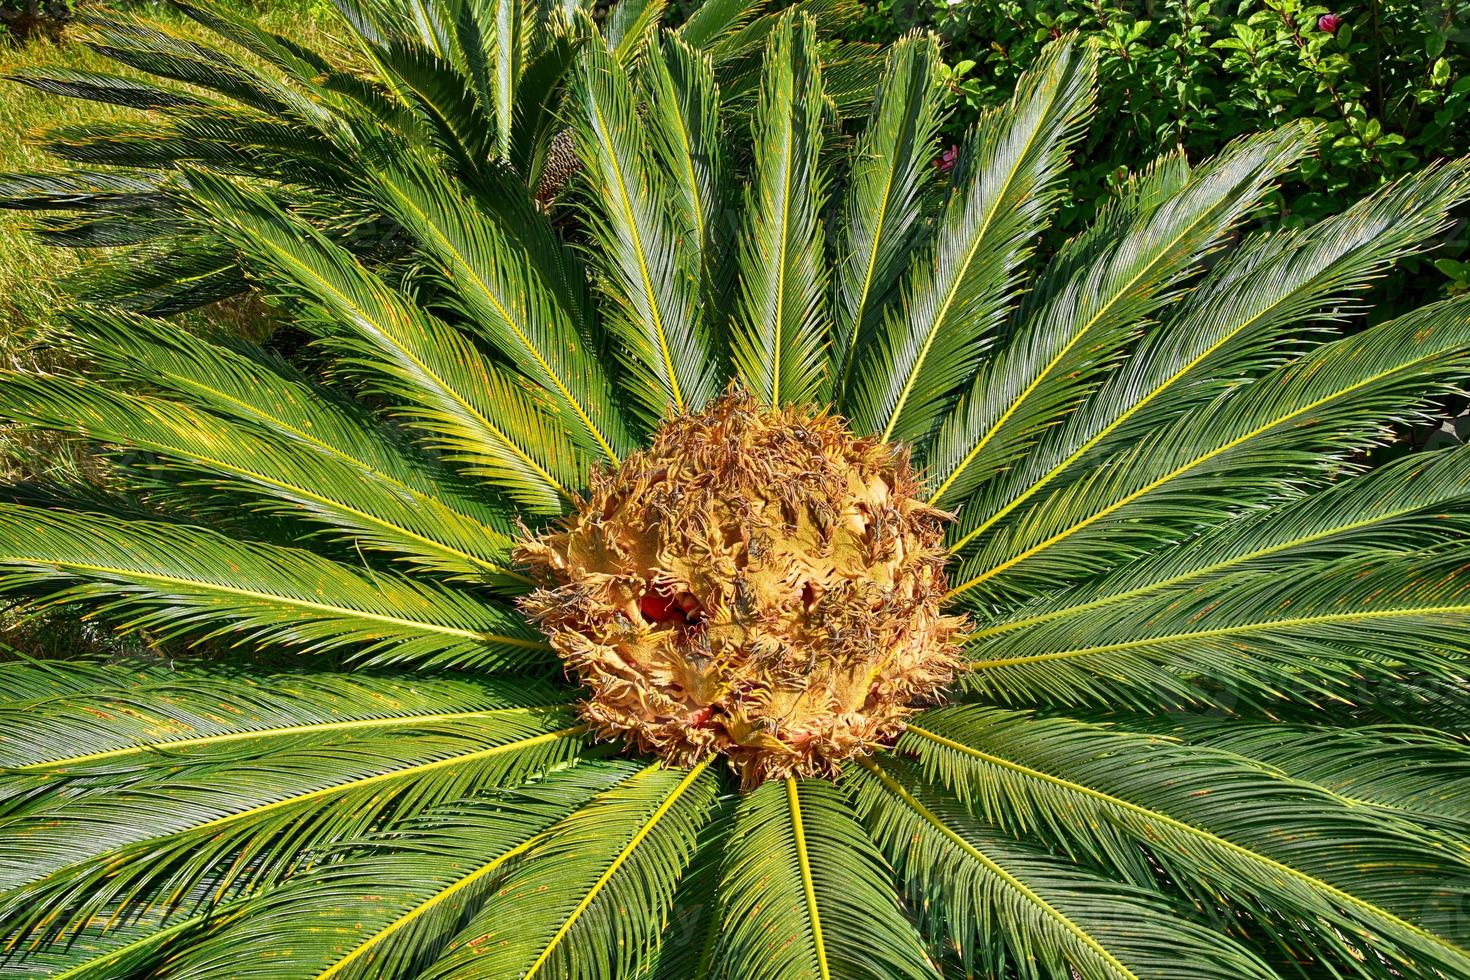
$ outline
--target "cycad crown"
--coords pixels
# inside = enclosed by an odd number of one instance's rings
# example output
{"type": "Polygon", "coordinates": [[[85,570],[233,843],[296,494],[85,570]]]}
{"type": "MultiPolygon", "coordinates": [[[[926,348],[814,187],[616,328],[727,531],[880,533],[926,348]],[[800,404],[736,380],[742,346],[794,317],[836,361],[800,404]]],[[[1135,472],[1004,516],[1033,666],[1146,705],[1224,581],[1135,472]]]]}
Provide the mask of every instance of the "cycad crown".
{"type": "MultiPolygon", "coordinates": [[[[1247,220],[1312,139],[1294,127],[1242,141],[1198,168],[1172,156],[1142,170],[1087,231],[1048,257],[1033,246],[1064,191],[1066,156],[1088,120],[1094,61],[1066,40],[1050,48],[1007,105],[980,120],[950,177],[932,167],[944,108],[934,41],[914,36],[888,50],[864,120],[851,120],[865,56],[819,37],[813,19],[714,0],[674,32],[658,29],[658,5],[619,5],[603,29],[549,6],[432,0],[401,9],[343,5],[369,63],[354,72],[218,13],[194,13],[275,66],[273,75],[135,22],[102,30],[121,61],[193,87],[74,75],[30,84],[149,108],[147,128],[53,140],[66,155],[112,168],[14,180],[36,207],[83,211],[53,237],[148,241],[102,288],[124,307],[77,308],[65,338],[85,366],[67,375],[9,374],[0,389],[5,418],[109,446],[139,499],[49,494],[0,504],[0,585],[38,610],[75,602],[178,652],[171,664],[9,661],[0,677],[0,916],[7,970],[72,977],[1163,978],[1470,977],[1470,695],[1465,686],[1470,454],[1446,449],[1357,474],[1354,460],[1459,383],[1470,361],[1470,299],[1450,300],[1327,342],[1322,333],[1390,262],[1414,252],[1470,194],[1465,163],[1431,168],[1307,230],[1247,233],[1247,220]],[[823,779],[780,774],[743,793],[715,755],[672,764],[593,737],[551,648],[515,607],[534,585],[513,554],[606,485],[645,445],[668,446],[730,387],[782,441],[841,417],[878,457],[914,459],[913,513],[947,512],[948,609],[971,619],[947,705],[901,718],[823,779]],[[314,344],[297,365],[240,341],[199,338],[154,315],[241,289],[247,278],[268,292],[314,344]],[[545,150],[561,137],[576,146],[579,175],[538,208],[545,150]]],[[[599,706],[646,691],[619,674],[636,643],[585,665],[599,706]]],[[[652,599],[648,618],[696,620],[709,605],[694,591],[652,599]]],[[[774,699],[806,679],[763,676],[774,699]]]]}

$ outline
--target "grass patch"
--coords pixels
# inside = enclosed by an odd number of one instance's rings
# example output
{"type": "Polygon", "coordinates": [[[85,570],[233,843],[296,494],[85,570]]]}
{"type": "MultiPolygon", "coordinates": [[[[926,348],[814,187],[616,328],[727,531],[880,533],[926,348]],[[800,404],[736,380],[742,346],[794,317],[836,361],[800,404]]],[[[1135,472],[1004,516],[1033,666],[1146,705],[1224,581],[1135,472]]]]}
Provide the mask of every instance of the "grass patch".
{"type": "MultiPolygon", "coordinates": [[[[55,362],[43,343],[57,310],[67,302],[65,282],[102,250],[79,251],[43,245],[29,230],[34,215],[0,209],[0,368],[33,370],[50,368],[55,362]]],[[[143,112],[50,95],[0,78],[0,173],[20,173],[64,169],[67,164],[46,154],[41,145],[45,132],[58,126],[143,117],[143,112]]],[[[106,628],[65,612],[24,621],[0,610],[0,648],[40,657],[63,657],[82,652],[137,655],[148,651],[147,637],[121,638],[106,628]]],[[[105,466],[85,449],[60,438],[17,434],[0,430],[0,482],[102,482],[105,466]]],[[[0,41],[0,76],[62,68],[139,75],[93,52],[83,42],[85,27],[69,26],[56,40],[38,37],[22,45],[0,41]]],[[[339,48],[332,35],[333,13],[327,3],[310,0],[276,0],[266,5],[238,4],[237,9],[269,29],[325,50],[339,48]]],[[[162,23],[174,33],[215,46],[229,46],[166,4],[128,4],[118,10],[162,23]]],[[[248,333],[262,329],[263,307],[249,300],[232,302],[196,315],[208,326],[248,333]]],[[[261,67],[259,62],[235,49],[234,53],[261,67]]]]}
{"type": "MultiPolygon", "coordinates": [[[[101,250],[78,251],[44,245],[30,233],[32,214],[0,210],[0,365],[7,369],[45,368],[49,362],[45,350],[38,348],[57,309],[66,302],[64,282],[101,250]]],[[[46,132],[58,126],[145,117],[138,111],[47,94],[0,78],[0,173],[19,173],[62,169],[68,165],[46,154],[41,145],[46,132]]],[[[62,68],[139,75],[93,52],[83,42],[85,27],[69,26],[56,41],[41,36],[21,45],[0,43],[0,76],[62,68]]],[[[0,431],[0,481],[39,476],[69,479],[88,476],[89,460],[51,439],[18,439],[0,431]]],[[[332,49],[339,46],[332,33],[335,14],[324,0],[277,0],[263,5],[239,4],[235,9],[269,29],[319,48],[332,49]]],[[[114,9],[164,24],[172,33],[215,46],[230,46],[165,3],[123,5],[114,9]]],[[[249,331],[259,304],[233,303],[204,316],[226,329],[249,331]]],[[[262,68],[266,67],[237,49],[232,52],[262,68]]]]}

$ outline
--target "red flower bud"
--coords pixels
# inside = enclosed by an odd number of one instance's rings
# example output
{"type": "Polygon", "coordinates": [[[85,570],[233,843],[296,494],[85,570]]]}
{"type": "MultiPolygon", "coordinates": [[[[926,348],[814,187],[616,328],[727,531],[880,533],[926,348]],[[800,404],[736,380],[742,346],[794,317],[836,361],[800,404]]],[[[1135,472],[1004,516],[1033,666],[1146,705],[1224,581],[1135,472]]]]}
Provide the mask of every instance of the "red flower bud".
{"type": "Polygon", "coordinates": [[[1320,16],[1317,23],[1318,29],[1329,34],[1336,35],[1342,24],[1342,18],[1335,13],[1328,13],[1320,16]]]}

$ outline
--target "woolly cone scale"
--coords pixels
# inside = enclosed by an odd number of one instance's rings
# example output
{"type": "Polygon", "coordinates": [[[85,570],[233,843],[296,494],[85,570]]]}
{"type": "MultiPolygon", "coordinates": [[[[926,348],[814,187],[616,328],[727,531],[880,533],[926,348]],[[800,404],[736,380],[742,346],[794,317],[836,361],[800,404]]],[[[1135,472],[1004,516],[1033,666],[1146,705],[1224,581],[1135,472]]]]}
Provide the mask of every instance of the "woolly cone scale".
{"type": "Polygon", "coordinates": [[[946,586],[941,529],[950,516],[924,503],[905,448],[851,435],[840,418],[797,406],[772,410],[733,390],[703,411],[667,421],[647,449],[594,476],[587,495],[559,525],[522,543],[519,555],[543,584],[523,601],[567,665],[590,689],[581,713],[595,730],[684,766],[715,752],[726,755],[747,786],[785,776],[831,775],[841,761],[892,741],[914,709],[932,700],[959,665],[956,636],[964,620],[940,612],[946,586]]]}

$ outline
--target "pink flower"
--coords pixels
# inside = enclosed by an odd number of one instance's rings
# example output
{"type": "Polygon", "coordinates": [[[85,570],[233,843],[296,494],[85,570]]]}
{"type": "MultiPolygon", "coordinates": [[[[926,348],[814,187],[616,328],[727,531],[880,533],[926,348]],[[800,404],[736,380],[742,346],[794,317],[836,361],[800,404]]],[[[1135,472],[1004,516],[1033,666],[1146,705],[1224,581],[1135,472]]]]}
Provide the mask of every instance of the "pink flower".
{"type": "Polygon", "coordinates": [[[1342,24],[1342,18],[1335,13],[1327,13],[1319,17],[1317,24],[1318,29],[1329,34],[1336,35],[1342,24]]]}
{"type": "Polygon", "coordinates": [[[957,145],[952,145],[944,150],[940,156],[934,160],[934,165],[939,172],[949,174],[955,167],[958,157],[958,149],[957,145]]]}

